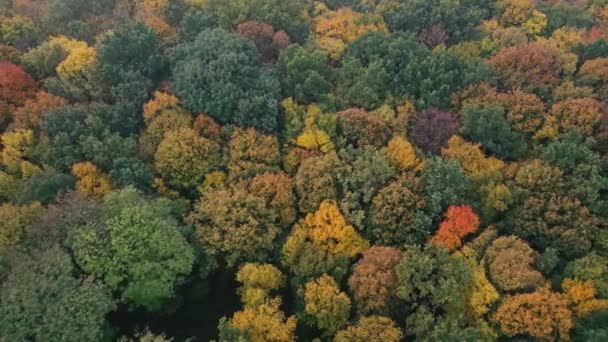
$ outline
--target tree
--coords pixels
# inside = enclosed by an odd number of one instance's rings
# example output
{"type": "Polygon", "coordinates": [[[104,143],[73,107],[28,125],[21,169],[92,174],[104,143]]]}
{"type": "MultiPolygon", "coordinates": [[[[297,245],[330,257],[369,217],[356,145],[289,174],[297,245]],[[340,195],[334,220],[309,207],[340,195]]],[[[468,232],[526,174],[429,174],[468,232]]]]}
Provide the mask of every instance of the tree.
{"type": "Polygon", "coordinates": [[[357,342],[374,341],[397,342],[402,340],[403,336],[401,329],[390,318],[379,316],[366,316],[368,317],[363,317],[354,325],[349,326],[344,330],[339,331],[334,338],[334,342],[357,342]]]}
{"type": "MultiPolygon", "coordinates": [[[[608,57],[602,57],[588,60],[582,64],[578,72],[578,76],[579,82],[583,85],[590,86],[596,89],[597,93],[603,95],[608,94],[608,80],[605,75],[605,73],[608,67],[608,57]]],[[[603,40],[605,45],[607,43],[603,40]]]]}
{"type": "Polygon", "coordinates": [[[372,62],[369,66],[364,67],[359,59],[347,57],[343,62],[341,67],[338,72],[336,93],[349,104],[369,109],[377,108],[386,100],[388,93],[388,84],[389,76],[380,61],[372,62]]]}
{"type": "Polygon", "coordinates": [[[116,307],[110,292],[106,287],[91,279],[80,279],[73,277],[76,270],[69,255],[56,245],[47,250],[35,252],[32,256],[20,254],[12,257],[10,261],[10,271],[0,286],[0,313],[3,318],[0,323],[0,334],[5,338],[17,340],[99,340],[104,338],[106,331],[105,316],[116,307]]]}
{"type": "Polygon", "coordinates": [[[16,46],[24,50],[36,44],[39,34],[39,30],[30,19],[19,15],[14,15],[10,17],[3,17],[3,21],[0,25],[0,42],[6,44],[16,46]]]}
{"type": "Polygon", "coordinates": [[[422,162],[417,156],[413,147],[407,139],[400,135],[397,135],[390,140],[383,151],[386,156],[393,165],[402,171],[406,171],[421,168],[422,162]]]}
{"type": "Polygon", "coordinates": [[[297,289],[313,278],[326,274],[333,276],[339,282],[347,272],[351,261],[369,247],[369,243],[348,223],[334,202],[323,201],[316,212],[306,215],[293,229],[282,246],[281,261],[284,266],[290,270],[292,286],[297,289]]]}
{"type": "Polygon", "coordinates": [[[504,108],[497,106],[488,106],[484,107],[476,106],[467,106],[463,109],[461,131],[464,136],[476,141],[480,142],[482,147],[487,151],[500,157],[512,159],[523,153],[526,147],[522,136],[518,133],[514,131],[511,125],[507,120],[504,108]]]}
{"type": "Polygon", "coordinates": [[[453,250],[462,246],[462,241],[465,236],[474,232],[475,232],[479,224],[479,219],[470,206],[463,205],[461,206],[450,206],[445,214],[445,219],[440,225],[436,234],[431,238],[430,242],[434,245],[446,248],[453,250]]]}
{"type": "Polygon", "coordinates": [[[77,178],[76,189],[82,193],[92,197],[101,198],[110,191],[112,190],[112,186],[111,179],[97,168],[92,162],[81,162],[73,165],[72,170],[72,174],[77,178]]]}
{"type": "Polygon", "coordinates": [[[359,149],[347,148],[340,151],[340,157],[343,162],[344,167],[339,170],[338,178],[342,193],[342,199],[339,206],[352,223],[359,227],[363,226],[365,219],[365,210],[372,201],[375,194],[380,189],[396,174],[396,170],[392,167],[386,158],[377,150],[370,146],[365,146],[359,149]]]}
{"type": "MultiPolygon", "coordinates": [[[[480,260],[480,251],[476,250],[475,247],[481,245],[486,238],[483,234],[490,235],[495,232],[492,227],[483,232],[480,236],[462,248],[458,253],[464,257],[472,272],[473,279],[468,298],[468,303],[463,310],[464,316],[467,320],[486,322],[481,319],[491,310],[493,305],[499,300],[500,296],[498,292],[487,276],[485,259],[480,260]]],[[[448,322],[444,322],[449,326],[448,322]]]]}
{"type": "Polygon", "coordinates": [[[328,11],[323,15],[315,18],[313,31],[314,31],[316,41],[320,48],[328,53],[331,58],[336,60],[340,59],[347,44],[355,40],[367,32],[374,31],[386,31],[386,26],[380,16],[373,14],[361,14],[347,7],[343,7],[335,11],[328,11]]]}
{"type": "MultiPolygon", "coordinates": [[[[235,313],[228,323],[230,327],[237,330],[239,335],[246,335],[248,341],[257,342],[269,341],[286,342],[295,341],[295,332],[297,320],[294,316],[287,317],[280,309],[280,299],[274,299],[266,302],[255,307],[248,307],[235,313]]],[[[235,341],[231,338],[223,339],[220,336],[220,340],[225,341],[235,341]]],[[[222,330],[220,322],[220,335],[222,335],[222,330]]]]}
{"type": "Polygon", "coordinates": [[[199,2],[198,6],[213,17],[222,28],[227,29],[231,28],[244,21],[251,20],[267,23],[278,29],[283,29],[298,42],[302,42],[306,40],[308,33],[308,22],[301,15],[305,10],[305,4],[298,1],[292,0],[283,1],[279,0],[261,0],[229,2],[218,0],[213,0],[202,2],[198,0],[190,0],[190,2],[199,2]]]}
{"type": "Polygon", "coordinates": [[[126,81],[125,77],[131,73],[136,75],[153,81],[157,79],[162,71],[163,67],[163,59],[160,53],[160,43],[156,35],[153,30],[142,23],[134,22],[128,22],[119,26],[118,29],[107,34],[102,37],[98,51],[103,77],[115,87],[126,81]]]}
{"type": "Polygon", "coordinates": [[[398,249],[389,247],[374,246],[363,253],[362,259],[358,261],[354,268],[353,272],[348,280],[348,284],[356,307],[359,315],[376,314],[388,314],[397,284],[397,276],[395,271],[395,267],[401,259],[402,254],[398,249]]]}
{"type": "Polygon", "coordinates": [[[493,157],[486,157],[481,149],[481,145],[468,142],[458,135],[453,135],[448,141],[447,147],[441,149],[441,154],[445,159],[457,161],[466,173],[473,178],[482,178],[486,175],[498,173],[505,166],[504,162],[493,157]]]}
{"type": "Polygon", "coordinates": [[[593,150],[594,142],[592,139],[586,139],[581,135],[575,132],[571,132],[555,139],[542,149],[542,158],[551,164],[563,170],[567,178],[571,182],[569,195],[574,196],[582,202],[594,215],[603,215],[606,211],[606,201],[602,199],[601,193],[608,188],[608,180],[600,171],[602,168],[599,154],[593,150]]]}
{"type": "Polygon", "coordinates": [[[572,317],[572,313],[568,308],[568,302],[562,295],[552,292],[548,285],[532,293],[520,294],[507,297],[498,309],[492,316],[492,320],[497,323],[504,334],[511,337],[517,335],[524,334],[535,338],[552,340],[561,339],[568,339],[569,333],[573,326],[572,317]]]}
{"type": "Polygon", "coordinates": [[[74,189],[75,185],[75,180],[71,175],[51,170],[44,170],[31,176],[24,184],[18,200],[19,203],[24,203],[39,202],[42,204],[46,205],[54,201],[57,197],[74,189]]]}
{"type": "Polygon", "coordinates": [[[367,221],[363,231],[368,239],[376,244],[391,246],[400,246],[404,244],[413,244],[422,243],[430,232],[432,220],[426,212],[428,202],[424,197],[420,179],[409,173],[406,173],[379,190],[370,203],[367,221]]]}
{"type": "Polygon", "coordinates": [[[285,96],[292,97],[299,102],[307,103],[321,100],[323,96],[329,92],[330,87],[329,76],[331,75],[327,55],[321,51],[303,47],[298,44],[293,44],[282,51],[279,58],[277,67],[280,75],[281,85],[285,96]]]}
{"type": "Polygon", "coordinates": [[[519,89],[511,90],[507,92],[500,92],[489,84],[485,83],[481,83],[470,87],[459,93],[455,98],[455,102],[460,102],[461,107],[466,109],[467,105],[488,106],[498,106],[503,107],[507,118],[515,130],[529,136],[537,132],[543,122],[545,114],[545,105],[541,99],[537,95],[525,92],[519,89]]]}
{"type": "Polygon", "coordinates": [[[606,104],[599,102],[593,98],[587,97],[588,98],[571,99],[567,99],[553,104],[550,111],[550,115],[555,120],[558,132],[573,131],[587,135],[592,135],[602,114],[608,111],[606,104]]]}
{"type": "Polygon", "coordinates": [[[356,147],[361,147],[366,145],[370,145],[378,147],[384,146],[387,142],[391,134],[391,131],[386,122],[373,114],[356,108],[352,108],[340,112],[336,114],[336,121],[338,133],[342,135],[346,140],[346,142],[356,147]]]}
{"type": "Polygon", "coordinates": [[[200,136],[193,130],[189,128],[182,129],[168,132],[160,143],[154,157],[154,165],[156,170],[161,176],[167,180],[169,185],[181,190],[189,190],[201,184],[204,176],[218,167],[221,160],[221,151],[219,145],[215,142],[200,136]]]}
{"type": "Polygon", "coordinates": [[[433,218],[446,210],[449,205],[464,204],[464,193],[470,184],[470,180],[465,176],[457,163],[453,161],[446,161],[436,157],[427,161],[425,168],[421,175],[422,190],[427,202],[427,213],[433,218]]]}
{"type": "Polygon", "coordinates": [[[8,102],[9,105],[19,106],[23,105],[27,99],[32,97],[35,95],[37,86],[35,82],[30,75],[26,73],[23,69],[16,65],[5,61],[0,61],[0,100],[8,102]]]}
{"type": "Polygon", "coordinates": [[[103,280],[109,288],[119,293],[122,301],[131,306],[142,307],[150,311],[159,311],[165,302],[175,296],[174,290],[179,276],[190,274],[194,257],[194,252],[181,232],[177,221],[172,216],[169,200],[148,200],[132,187],[108,194],[104,200],[102,222],[90,222],[78,228],[72,237],[70,243],[76,262],[84,272],[103,280]]]}
{"type": "Polygon", "coordinates": [[[185,107],[192,111],[207,113],[211,115],[223,124],[229,123],[258,128],[269,133],[276,129],[278,108],[279,84],[275,74],[259,65],[256,47],[252,42],[240,36],[220,29],[202,31],[194,42],[180,44],[174,49],[172,57],[172,70],[175,93],[183,99],[185,107]]]}
{"type": "Polygon", "coordinates": [[[164,138],[165,134],[169,132],[187,128],[191,128],[192,122],[191,116],[181,105],[179,99],[171,94],[157,91],[153,93],[153,98],[144,105],[143,110],[143,118],[146,127],[140,135],[139,140],[140,149],[146,157],[152,157],[157,150],[159,144],[164,138]]]}
{"type": "Polygon", "coordinates": [[[218,262],[225,262],[230,268],[244,262],[266,262],[277,248],[275,239],[279,236],[281,232],[295,220],[295,210],[293,206],[294,201],[290,179],[283,174],[271,175],[260,175],[251,180],[242,180],[236,183],[209,188],[201,193],[201,200],[196,204],[188,219],[196,228],[195,236],[202,245],[207,256],[218,262]]]}
{"type": "Polygon", "coordinates": [[[303,292],[304,302],[305,300],[304,318],[305,322],[315,326],[324,331],[327,335],[331,336],[343,326],[346,324],[350,315],[351,302],[348,296],[340,290],[334,279],[326,274],[316,279],[312,280],[305,285],[303,292]]]}
{"type": "Polygon", "coordinates": [[[599,222],[597,218],[590,213],[589,209],[577,199],[569,196],[552,193],[533,195],[528,197],[515,207],[504,222],[510,231],[530,242],[534,246],[542,250],[551,247],[555,248],[567,258],[583,255],[591,249],[593,238],[597,232],[599,222]]]}
{"type": "Polygon", "coordinates": [[[315,211],[324,200],[338,200],[338,180],[337,169],[341,166],[341,162],[337,157],[335,153],[330,153],[322,156],[306,158],[301,164],[295,176],[295,188],[298,200],[298,207],[301,213],[309,213],[315,211]]]}
{"type": "Polygon", "coordinates": [[[336,116],[330,113],[324,113],[318,105],[312,104],[308,106],[298,106],[291,98],[284,101],[283,104],[286,114],[287,125],[286,130],[286,138],[293,142],[298,146],[310,150],[316,150],[325,153],[333,151],[335,147],[331,138],[336,138],[335,134],[336,128],[336,116]]]}
{"type": "Polygon", "coordinates": [[[409,246],[404,250],[402,259],[396,267],[398,282],[396,296],[405,302],[409,309],[407,314],[406,325],[407,333],[423,336],[431,331],[433,325],[442,318],[450,307],[462,307],[466,302],[468,289],[472,286],[473,277],[470,269],[462,257],[449,254],[448,250],[431,246],[422,248],[418,246],[409,246]]]}
{"type": "Polygon", "coordinates": [[[36,217],[42,214],[43,210],[39,203],[33,203],[29,205],[19,206],[7,203],[0,206],[0,255],[6,255],[10,248],[16,246],[23,238],[30,225],[34,224],[36,217]]]}
{"type": "Polygon", "coordinates": [[[244,285],[238,289],[241,296],[241,300],[246,307],[255,307],[263,303],[268,299],[271,291],[275,291],[284,286],[286,280],[283,274],[275,266],[268,264],[246,263],[239,270],[236,275],[236,280],[244,285]]]}
{"type": "Polygon", "coordinates": [[[370,32],[349,45],[345,57],[358,60],[362,68],[370,70],[349,74],[356,79],[350,81],[354,84],[363,75],[368,79],[374,80],[374,88],[378,90],[384,88],[377,83],[382,82],[382,77],[369,77],[382,74],[381,66],[385,74],[391,76],[386,78],[388,88],[393,96],[413,98],[420,109],[439,108],[448,108],[450,95],[458,89],[490,77],[490,73],[486,66],[473,63],[466,63],[451,52],[444,49],[439,49],[432,51],[421,45],[407,35],[399,34],[388,35],[382,32],[370,32]]]}
{"type": "Polygon", "coordinates": [[[280,52],[291,44],[291,40],[285,31],[282,30],[276,31],[271,25],[251,20],[241,23],[236,28],[236,32],[254,42],[259,52],[261,61],[267,63],[273,63],[278,57],[280,52]]]}
{"type": "Polygon", "coordinates": [[[572,307],[572,310],[576,317],[585,317],[595,311],[599,311],[608,309],[608,300],[604,299],[596,299],[596,290],[592,280],[583,281],[569,278],[565,278],[562,283],[561,287],[564,292],[564,296],[569,300],[572,307]]]}
{"type": "Polygon", "coordinates": [[[410,129],[410,136],[414,144],[424,150],[435,154],[439,154],[441,150],[446,144],[451,136],[457,132],[459,125],[458,120],[455,115],[449,112],[433,109],[416,112],[412,118],[410,129]]]}
{"type": "Polygon", "coordinates": [[[486,251],[485,258],[487,262],[490,277],[499,288],[505,291],[512,291],[531,290],[536,288],[541,285],[544,280],[543,275],[532,267],[535,261],[535,252],[525,241],[513,236],[501,237],[495,240],[486,251]]]}
{"type": "Polygon", "coordinates": [[[448,34],[449,42],[454,43],[464,40],[473,36],[477,27],[484,19],[490,15],[493,6],[482,1],[474,0],[461,0],[449,3],[436,0],[432,1],[415,0],[407,3],[389,7],[384,13],[385,18],[391,31],[408,31],[417,35],[431,28],[435,25],[448,34]]]}
{"type": "Polygon", "coordinates": [[[550,89],[558,85],[562,74],[564,71],[562,65],[551,50],[540,44],[536,43],[529,43],[516,46],[504,48],[491,58],[490,62],[495,68],[507,88],[520,88],[527,92],[531,92],[541,95],[548,95],[550,89]]]}
{"type": "Polygon", "coordinates": [[[608,299],[608,265],[605,257],[593,252],[592,253],[572,261],[567,264],[564,270],[564,277],[577,279],[585,281],[587,280],[591,280],[598,292],[598,296],[603,299],[608,299]]]}
{"type": "Polygon", "coordinates": [[[67,102],[64,98],[50,94],[44,91],[39,91],[34,99],[29,99],[24,102],[23,106],[16,109],[13,113],[13,122],[12,126],[17,129],[30,129],[37,132],[42,128],[43,117],[47,111],[60,108],[67,105],[67,102]]]}
{"type": "Polygon", "coordinates": [[[234,179],[253,177],[253,176],[267,172],[279,171],[281,160],[281,155],[279,149],[279,143],[275,136],[263,134],[251,128],[249,129],[235,129],[232,134],[229,145],[229,159],[228,168],[230,177],[234,179]]]}
{"type": "Polygon", "coordinates": [[[321,248],[329,251],[334,254],[344,254],[351,258],[360,253],[368,247],[368,242],[361,237],[352,226],[350,226],[340,212],[335,203],[324,201],[315,213],[309,214],[304,218],[294,230],[302,229],[307,232],[308,237],[313,243],[321,248]]]}

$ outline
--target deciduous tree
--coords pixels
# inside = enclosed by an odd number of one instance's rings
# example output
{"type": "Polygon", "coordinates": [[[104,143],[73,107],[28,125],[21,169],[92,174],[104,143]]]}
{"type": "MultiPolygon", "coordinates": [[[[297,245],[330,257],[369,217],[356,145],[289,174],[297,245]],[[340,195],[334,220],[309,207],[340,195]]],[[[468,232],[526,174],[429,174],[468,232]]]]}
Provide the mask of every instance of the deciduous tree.
{"type": "Polygon", "coordinates": [[[572,313],[568,307],[568,301],[560,294],[551,291],[548,285],[532,293],[520,294],[512,296],[506,298],[498,309],[492,316],[492,320],[498,324],[502,332],[507,336],[526,335],[541,339],[554,340],[569,339],[569,333],[573,326],[572,317],[572,313]]]}
{"type": "Polygon", "coordinates": [[[194,259],[194,252],[180,231],[177,220],[172,217],[169,200],[148,200],[131,187],[120,191],[111,193],[104,198],[104,213],[102,222],[91,222],[78,228],[71,239],[70,246],[74,254],[76,262],[84,272],[103,280],[109,288],[119,293],[122,301],[132,306],[144,308],[151,311],[161,310],[165,302],[175,296],[175,289],[177,278],[190,273],[194,259]]]}
{"type": "Polygon", "coordinates": [[[527,245],[525,241],[513,236],[508,237],[501,237],[495,240],[486,251],[485,258],[487,262],[490,277],[499,288],[505,291],[516,291],[536,289],[544,280],[542,274],[533,268],[535,257],[535,251],[527,245]]]}
{"type": "Polygon", "coordinates": [[[401,253],[398,249],[389,247],[374,246],[363,253],[363,257],[354,267],[353,272],[348,281],[349,288],[352,293],[354,302],[358,313],[362,316],[369,314],[388,314],[397,284],[397,276],[395,271],[395,267],[401,259],[401,253]]]}
{"type": "Polygon", "coordinates": [[[303,290],[303,295],[305,303],[304,313],[306,314],[305,320],[308,324],[316,326],[330,336],[346,324],[350,315],[351,302],[348,296],[340,290],[334,279],[326,274],[316,279],[312,280],[306,284],[303,290]]]}
{"type": "Polygon", "coordinates": [[[334,338],[334,342],[357,342],[374,341],[397,342],[403,338],[403,333],[396,323],[389,318],[381,316],[366,316],[368,317],[363,317],[355,324],[348,327],[344,330],[339,331],[334,338]]]}

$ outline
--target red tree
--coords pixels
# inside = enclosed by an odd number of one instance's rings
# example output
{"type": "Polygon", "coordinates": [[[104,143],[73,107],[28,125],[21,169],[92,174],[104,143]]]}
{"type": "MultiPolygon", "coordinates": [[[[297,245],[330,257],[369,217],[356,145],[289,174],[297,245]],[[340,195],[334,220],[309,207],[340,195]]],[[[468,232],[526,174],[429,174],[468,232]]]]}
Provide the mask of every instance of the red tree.
{"type": "Polygon", "coordinates": [[[28,73],[18,66],[12,63],[4,61],[0,61],[0,100],[3,100],[14,106],[22,106],[26,100],[34,96],[36,91],[36,83],[28,73]]]}
{"type": "Polygon", "coordinates": [[[479,224],[479,218],[473,211],[471,207],[466,205],[454,206],[454,205],[449,207],[445,215],[445,219],[441,224],[438,231],[435,236],[431,239],[431,243],[437,246],[444,247],[450,249],[456,249],[462,245],[462,239],[467,235],[474,232],[477,228],[479,224]]]}

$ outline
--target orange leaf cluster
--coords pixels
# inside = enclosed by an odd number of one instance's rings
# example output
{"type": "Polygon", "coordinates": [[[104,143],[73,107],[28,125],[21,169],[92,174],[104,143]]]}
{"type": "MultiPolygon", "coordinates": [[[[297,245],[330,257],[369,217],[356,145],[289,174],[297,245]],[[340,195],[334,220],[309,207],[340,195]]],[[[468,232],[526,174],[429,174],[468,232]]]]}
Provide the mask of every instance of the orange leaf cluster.
{"type": "Polygon", "coordinates": [[[430,242],[435,245],[453,250],[459,248],[462,244],[462,239],[467,235],[476,231],[479,224],[479,219],[470,206],[466,205],[451,205],[448,209],[445,215],[445,220],[442,222],[436,235],[432,237],[430,242]]]}

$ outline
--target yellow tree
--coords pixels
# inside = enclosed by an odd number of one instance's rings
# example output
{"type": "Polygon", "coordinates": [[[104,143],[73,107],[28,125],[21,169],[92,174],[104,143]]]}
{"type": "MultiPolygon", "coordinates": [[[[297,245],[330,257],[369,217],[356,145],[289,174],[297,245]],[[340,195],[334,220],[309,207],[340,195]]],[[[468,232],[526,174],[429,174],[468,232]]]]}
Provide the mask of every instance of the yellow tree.
{"type": "Polygon", "coordinates": [[[387,31],[386,25],[380,15],[372,14],[361,14],[347,7],[343,7],[335,11],[329,11],[314,19],[314,32],[316,40],[320,47],[328,53],[330,57],[337,60],[341,57],[348,43],[353,41],[364,34],[371,31],[387,31]]]}
{"type": "Polygon", "coordinates": [[[81,162],[73,165],[72,172],[77,179],[76,188],[78,191],[92,197],[101,198],[112,189],[112,185],[110,177],[105,174],[101,171],[91,162],[81,162]]]}
{"type": "Polygon", "coordinates": [[[442,148],[442,156],[448,159],[455,159],[460,163],[464,171],[471,176],[477,175],[483,173],[495,172],[501,170],[504,166],[504,162],[493,157],[486,157],[482,151],[480,145],[468,142],[459,136],[455,135],[448,142],[447,148],[442,148]]]}
{"type": "Polygon", "coordinates": [[[350,225],[347,222],[335,203],[330,201],[324,201],[316,212],[309,214],[296,226],[295,230],[304,230],[309,239],[317,246],[322,249],[334,254],[342,254],[349,257],[353,257],[361,253],[369,247],[369,243],[350,225]]]}
{"type": "Polygon", "coordinates": [[[403,171],[418,169],[422,167],[422,161],[417,157],[414,149],[410,142],[406,140],[403,136],[396,136],[390,140],[387,146],[383,151],[391,163],[403,171]]]}
{"type": "Polygon", "coordinates": [[[30,130],[18,129],[14,131],[4,133],[0,138],[4,147],[0,155],[4,166],[7,173],[22,177],[27,177],[41,170],[39,167],[27,160],[32,154],[36,144],[33,132],[30,130]]]}
{"type": "Polygon", "coordinates": [[[295,341],[295,331],[297,320],[294,316],[286,317],[285,313],[280,310],[281,299],[276,298],[254,307],[248,307],[235,313],[233,317],[229,322],[232,328],[248,335],[251,342],[286,342],[295,341]]]}
{"type": "Polygon", "coordinates": [[[352,325],[343,330],[339,331],[334,338],[334,342],[366,342],[371,341],[394,342],[398,342],[402,340],[403,334],[395,322],[389,318],[381,316],[370,316],[366,317],[363,317],[358,321],[356,325],[352,325]]]}
{"type": "Polygon", "coordinates": [[[274,266],[270,264],[246,263],[239,270],[236,275],[236,280],[244,285],[237,290],[241,296],[241,300],[246,307],[254,307],[266,303],[269,298],[270,292],[278,290],[285,285],[286,279],[284,275],[274,266]]]}
{"type": "Polygon", "coordinates": [[[150,27],[160,36],[165,38],[171,36],[175,33],[174,29],[164,20],[162,12],[166,10],[169,0],[140,0],[137,1],[135,18],[150,27]]]}
{"type": "Polygon", "coordinates": [[[321,128],[320,128],[318,123],[323,115],[320,108],[314,104],[308,106],[305,113],[303,125],[304,126],[301,132],[297,137],[295,143],[299,146],[307,149],[318,150],[324,153],[328,153],[334,149],[334,146],[328,133],[321,128]]]}
{"type": "Polygon", "coordinates": [[[327,275],[324,275],[316,279],[312,280],[306,284],[303,290],[303,295],[305,303],[304,311],[308,317],[308,322],[313,324],[330,335],[334,333],[347,323],[350,314],[351,302],[348,296],[339,289],[338,285],[333,278],[327,275]]]}
{"type": "Polygon", "coordinates": [[[465,313],[470,317],[472,321],[480,319],[489,312],[493,304],[497,302],[500,297],[498,292],[487,277],[485,264],[484,260],[478,261],[476,257],[476,253],[471,247],[465,246],[458,253],[464,257],[464,259],[469,265],[473,275],[473,282],[470,289],[470,293],[465,313]]]}
{"type": "Polygon", "coordinates": [[[604,310],[608,309],[608,300],[604,299],[596,299],[596,289],[592,280],[582,280],[569,278],[565,278],[563,281],[561,286],[564,292],[564,296],[569,300],[573,308],[573,311],[577,317],[583,317],[595,311],[604,310]]]}

